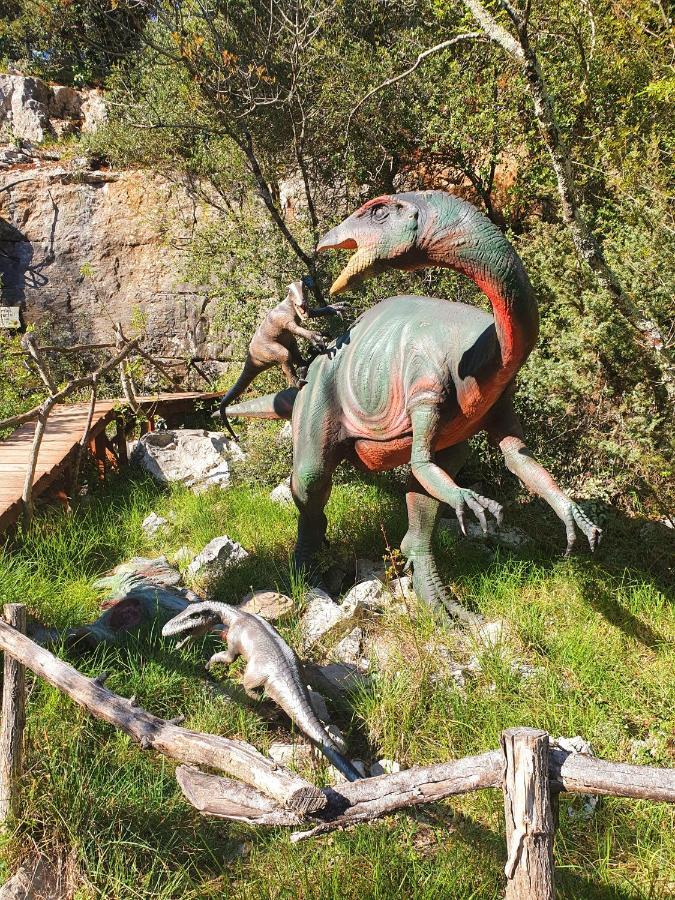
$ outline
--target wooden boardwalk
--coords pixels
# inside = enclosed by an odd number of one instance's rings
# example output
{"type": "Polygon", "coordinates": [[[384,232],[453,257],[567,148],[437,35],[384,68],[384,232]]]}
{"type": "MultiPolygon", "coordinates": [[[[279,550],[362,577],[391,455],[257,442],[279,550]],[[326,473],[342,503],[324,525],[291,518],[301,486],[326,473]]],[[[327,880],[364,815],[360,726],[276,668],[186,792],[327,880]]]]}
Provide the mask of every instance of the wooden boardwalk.
{"type": "MultiPolygon", "coordinates": [[[[86,424],[89,408],[89,403],[57,405],[49,416],[38,456],[33,486],[33,496],[37,497],[66,476],[73,461],[86,424]]],[[[22,494],[30,457],[36,423],[32,422],[22,426],[0,444],[0,532],[19,519],[23,508],[22,494]]],[[[124,433],[123,417],[128,408],[123,400],[101,400],[96,403],[94,415],[88,437],[89,444],[103,474],[107,459],[126,463],[126,437],[124,433]],[[114,445],[106,436],[106,428],[112,421],[117,421],[117,439],[114,445]]],[[[174,424],[186,413],[194,410],[196,401],[215,402],[223,394],[193,392],[189,393],[160,394],[137,398],[140,407],[152,426],[153,417],[158,414],[167,419],[169,424],[174,424]]]]}

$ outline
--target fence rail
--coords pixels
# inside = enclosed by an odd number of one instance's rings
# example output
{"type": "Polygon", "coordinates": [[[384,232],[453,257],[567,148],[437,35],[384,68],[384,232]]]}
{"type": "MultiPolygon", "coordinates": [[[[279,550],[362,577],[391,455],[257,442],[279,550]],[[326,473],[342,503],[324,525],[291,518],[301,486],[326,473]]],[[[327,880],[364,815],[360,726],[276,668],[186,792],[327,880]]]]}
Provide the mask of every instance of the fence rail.
{"type": "Polygon", "coordinates": [[[555,893],[553,850],[556,822],[556,796],[562,791],[675,803],[675,770],[610,762],[559,747],[546,731],[529,728],[510,728],[502,733],[500,749],[471,757],[319,789],[292,772],[272,762],[248,743],[183,729],[177,720],[164,721],[104,687],[105,675],[90,679],[21,633],[26,614],[18,604],[5,607],[5,620],[0,620],[0,649],[5,651],[5,684],[0,732],[0,822],[16,815],[20,807],[18,793],[25,701],[24,666],[51,683],[93,715],[124,731],[145,750],[152,749],[182,762],[175,775],[186,799],[203,814],[259,826],[307,826],[291,835],[294,842],[369,821],[405,809],[481,789],[502,789],[506,824],[506,900],[553,900],[555,893]],[[229,777],[208,774],[194,767],[200,765],[219,770],[229,777]]]}

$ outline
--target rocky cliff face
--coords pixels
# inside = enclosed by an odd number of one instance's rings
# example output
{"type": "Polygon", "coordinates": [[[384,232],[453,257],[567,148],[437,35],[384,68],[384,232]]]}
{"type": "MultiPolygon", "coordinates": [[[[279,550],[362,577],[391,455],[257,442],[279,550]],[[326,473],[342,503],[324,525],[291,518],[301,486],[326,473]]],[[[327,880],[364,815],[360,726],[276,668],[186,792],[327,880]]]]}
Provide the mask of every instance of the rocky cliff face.
{"type": "Polygon", "coordinates": [[[51,85],[38,78],[0,73],[0,136],[10,140],[40,143],[49,138],[94,131],[106,118],[106,108],[102,92],[98,89],[78,90],[64,85],[51,85]]]}
{"type": "Polygon", "coordinates": [[[69,169],[57,163],[14,167],[0,175],[0,263],[3,303],[22,306],[25,321],[45,323],[62,338],[75,342],[109,340],[115,320],[128,324],[136,308],[144,314],[152,347],[165,353],[212,355],[214,350],[208,345],[207,292],[180,282],[183,254],[174,242],[178,231],[187,232],[200,213],[183,190],[160,178],[142,171],[114,172],[69,169]]]}
{"type": "Polygon", "coordinates": [[[151,349],[164,354],[214,356],[218,349],[209,343],[206,290],[183,283],[184,249],[202,212],[185,190],[167,180],[144,171],[115,172],[93,169],[85,158],[62,163],[57,150],[40,148],[47,139],[94,129],[105,117],[105,106],[99,90],[81,91],[22,76],[0,74],[0,249],[1,303],[21,306],[23,322],[41,322],[58,342],[109,341],[116,320],[127,326],[137,309],[144,315],[151,349]]]}

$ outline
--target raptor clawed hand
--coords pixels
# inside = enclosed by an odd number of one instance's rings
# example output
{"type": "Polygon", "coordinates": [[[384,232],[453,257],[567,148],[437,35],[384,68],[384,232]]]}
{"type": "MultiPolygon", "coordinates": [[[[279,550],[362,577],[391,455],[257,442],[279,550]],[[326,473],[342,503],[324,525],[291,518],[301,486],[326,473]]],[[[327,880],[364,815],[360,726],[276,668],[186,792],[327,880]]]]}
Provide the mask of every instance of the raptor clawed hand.
{"type": "Polygon", "coordinates": [[[571,555],[575,547],[577,540],[576,527],[578,527],[588,540],[589,546],[592,553],[596,550],[602,538],[602,529],[597,526],[591,521],[578,504],[570,500],[561,517],[565,525],[567,538],[567,544],[565,555],[567,558],[571,555]]]}
{"type": "Polygon", "coordinates": [[[488,531],[486,511],[493,515],[499,527],[503,517],[503,507],[496,501],[482,496],[472,490],[458,487],[449,500],[450,505],[454,508],[462,533],[467,536],[466,519],[468,509],[474,513],[485,535],[488,531]]]}

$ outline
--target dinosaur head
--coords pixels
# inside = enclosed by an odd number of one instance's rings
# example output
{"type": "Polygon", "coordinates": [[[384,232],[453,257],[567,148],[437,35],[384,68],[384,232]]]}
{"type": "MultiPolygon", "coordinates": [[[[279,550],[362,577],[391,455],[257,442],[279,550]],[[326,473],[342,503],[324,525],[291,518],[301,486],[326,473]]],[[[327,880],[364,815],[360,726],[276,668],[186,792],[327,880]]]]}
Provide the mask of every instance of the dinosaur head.
{"type": "Polygon", "coordinates": [[[211,603],[205,602],[201,603],[192,603],[185,609],[165,624],[162,630],[162,636],[167,637],[182,636],[176,647],[180,647],[207,634],[217,625],[222,624],[222,619],[211,603]]]}
{"type": "Polygon", "coordinates": [[[288,287],[287,294],[287,298],[290,299],[299,318],[302,320],[306,319],[308,315],[308,305],[304,290],[306,285],[305,279],[293,282],[288,287]]]}
{"type": "Polygon", "coordinates": [[[419,220],[423,202],[423,194],[407,194],[403,195],[384,195],[369,201],[323,237],[317,247],[318,251],[333,249],[347,249],[356,251],[331,287],[331,295],[340,293],[389,268],[411,269],[419,267],[419,220]]]}

